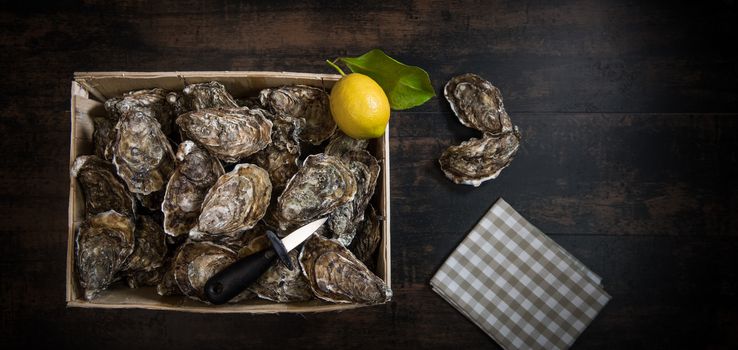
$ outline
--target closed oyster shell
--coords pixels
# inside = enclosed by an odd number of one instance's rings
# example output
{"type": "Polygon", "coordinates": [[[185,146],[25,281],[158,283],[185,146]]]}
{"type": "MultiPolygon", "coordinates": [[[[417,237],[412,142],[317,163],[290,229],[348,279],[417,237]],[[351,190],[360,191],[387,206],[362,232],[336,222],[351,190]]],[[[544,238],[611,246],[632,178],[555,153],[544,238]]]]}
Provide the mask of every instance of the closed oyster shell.
{"type": "Polygon", "coordinates": [[[183,90],[185,105],[188,110],[197,111],[202,109],[219,108],[237,108],[239,107],[234,99],[226,90],[224,85],[216,81],[212,81],[207,83],[200,83],[187,85],[183,90]]]}
{"type": "Polygon", "coordinates": [[[221,109],[203,109],[181,115],[177,118],[177,123],[186,137],[196,142],[218,158],[229,163],[234,163],[263,149],[271,142],[272,123],[268,118],[268,112],[260,109],[234,108],[223,108],[221,109]]]}
{"type": "Polygon", "coordinates": [[[355,178],[350,169],[340,158],[323,154],[309,155],[299,170],[288,182],[282,194],[278,197],[275,215],[279,220],[280,229],[284,230],[304,223],[327,214],[342,205],[352,200],[357,192],[357,184],[355,178]]]}
{"type": "Polygon", "coordinates": [[[112,160],[112,145],[115,139],[115,134],[114,129],[115,123],[110,119],[102,117],[93,118],[94,129],[93,134],[93,142],[95,150],[94,154],[103,159],[112,160]]]}
{"type": "Polygon", "coordinates": [[[271,197],[272,187],[267,171],[253,164],[239,164],[232,171],[221,176],[207,193],[203,202],[196,230],[190,231],[190,237],[194,239],[202,239],[211,240],[226,236],[230,238],[239,238],[244,231],[253,228],[260,219],[265,215],[271,197]]]}
{"type": "Polygon", "coordinates": [[[113,148],[113,162],[116,167],[118,175],[125,181],[130,192],[144,194],[149,194],[163,189],[174,169],[174,156],[170,143],[160,129],[157,121],[140,112],[135,112],[122,115],[116,126],[116,138],[113,148]]]}
{"type": "MultiPolygon", "coordinates": [[[[171,104],[166,91],[159,88],[147,90],[138,90],[125,93],[122,98],[113,98],[106,101],[105,107],[111,119],[118,121],[123,115],[136,112],[144,114],[151,118],[155,119],[160,125],[162,132],[166,135],[170,135],[174,128],[173,122],[177,115],[175,105],[171,104]]],[[[177,93],[168,93],[172,95],[177,93]]]]}
{"type": "Polygon", "coordinates": [[[80,284],[84,291],[85,300],[92,300],[112,283],[116,274],[121,271],[128,256],[134,251],[134,226],[130,218],[126,216],[111,210],[93,216],[85,220],[80,226],[77,232],[76,243],[76,266],[80,284]]]}
{"type": "MultiPolygon", "coordinates": [[[[165,264],[162,268],[162,275],[160,280],[156,286],[157,293],[161,296],[182,295],[182,292],[176,282],[174,275],[174,258],[170,258],[165,264]]],[[[176,257],[176,253],[179,253],[179,248],[173,257],[176,257]]]]}
{"type": "Polygon", "coordinates": [[[305,244],[300,255],[300,264],[314,294],[324,300],[339,303],[349,303],[353,302],[365,304],[378,304],[386,302],[391,298],[392,292],[385,282],[374,274],[346,248],[336,241],[324,238],[318,235],[313,235],[305,244]]]}
{"type": "Polygon", "coordinates": [[[366,150],[368,146],[368,140],[364,139],[360,140],[352,138],[338,129],[331,137],[325,149],[324,153],[329,155],[338,156],[342,156],[351,151],[355,151],[366,150]]]}
{"type": "Polygon", "coordinates": [[[204,287],[208,279],[223,269],[236,261],[236,253],[225,247],[208,242],[186,242],[181,246],[174,259],[174,279],[181,292],[185,295],[194,299],[205,301],[204,287]]]}
{"type": "Polygon", "coordinates": [[[354,237],[356,225],[363,219],[363,215],[376,187],[376,183],[380,172],[380,167],[375,157],[363,150],[353,150],[345,153],[342,158],[349,167],[356,180],[357,186],[357,192],[353,199],[347,203],[339,207],[331,214],[328,222],[328,226],[333,233],[334,238],[347,247],[354,237]]]}
{"type": "Polygon", "coordinates": [[[313,299],[314,295],[307,280],[303,274],[299,264],[299,250],[293,250],[288,254],[293,266],[292,270],[288,269],[283,263],[278,262],[268,269],[249,289],[261,298],[282,303],[304,301],[313,299]]]}
{"type": "Polygon", "coordinates": [[[111,210],[113,210],[130,218],[133,218],[135,213],[135,202],[132,196],[126,189],[122,181],[116,176],[114,167],[111,163],[93,155],[79,156],[72,165],[71,175],[77,179],[84,194],[85,200],[85,211],[88,218],[97,214],[111,210]]]}
{"type": "Polygon", "coordinates": [[[508,166],[513,159],[519,147],[520,135],[516,127],[513,131],[500,135],[494,135],[486,134],[480,139],[473,138],[456,146],[450,146],[444,151],[439,160],[440,166],[447,177],[458,184],[472,185],[476,187],[485,181],[496,178],[503,169],[508,166]]]}
{"type": "Polygon", "coordinates": [[[305,126],[301,131],[299,136],[301,140],[309,142],[314,145],[318,145],[330,137],[337,128],[330,111],[329,98],[327,93],[321,89],[309,86],[301,85],[287,86],[275,89],[265,89],[261,91],[259,96],[261,104],[276,114],[281,114],[305,120],[305,126]]]}
{"type": "Polygon", "coordinates": [[[290,117],[285,115],[275,115],[272,119],[273,125],[271,135],[271,143],[265,148],[255,154],[251,157],[251,161],[255,164],[265,169],[269,174],[274,188],[281,190],[287,182],[298,170],[298,159],[300,156],[300,145],[298,136],[304,124],[302,119],[290,117]]]}
{"type": "Polygon", "coordinates": [[[165,265],[161,267],[157,268],[150,271],[138,271],[131,273],[127,274],[126,279],[129,288],[138,288],[144,286],[156,286],[161,283],[162,279],[167,272],[165,265]]]}
{"type": "Polygon", "coordinates": [[[488,81],[475,74],[464,74],[453,78],[445,85],[444,94],[462,125],[479,130],[485,133],[496,134],[506,133],[512,131],[512,123],[504,107],[500,90],[488,81]]]}
{"type": "Polygon", "coordinates": [[[161,208],[164,215],[164,231],[169,235],[176,237],[188,234],[190,230],[196,226],[198,218],[201,212],[201,205],[208,191],[225,172],[219,161],[205,150],[191,141],[184,141],[179,145],[176,156],[177,166],[167,185],[161,208]]]}
{"type": "Polygon", "coordinates": [[[160,224],[150,216],[143,215],[139,215],[136,220],[134,235],[135,239],[135,246],[133,252],[128,258],[124,267],[124,270],[132,274],[139,272],[147,272],[152,271],[162,266],[167,252],[166,239],[165,234],[160,224]]]}
{"type": "Polygon", "coordinates": [[[374,270],[376,263],[374,258],[374,254],[379,246],[381,241],[381,226],[373,206],[369,205],[364,215],[364,220],[357,225],[355,236],[349,247],[350,251],[371,270],[374,270]]]}

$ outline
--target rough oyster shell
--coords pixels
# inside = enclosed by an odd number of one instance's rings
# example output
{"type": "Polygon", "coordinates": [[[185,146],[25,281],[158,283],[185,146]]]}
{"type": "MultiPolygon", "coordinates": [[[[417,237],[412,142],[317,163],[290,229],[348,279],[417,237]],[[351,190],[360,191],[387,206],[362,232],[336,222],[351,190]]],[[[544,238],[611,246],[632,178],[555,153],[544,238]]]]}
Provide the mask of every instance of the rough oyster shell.
{"type": "Polygon", "coordinates": [[[232,171],[221,176],[207,193],[203,202],[196,230],[190,231],[190,237],[194,239],[205,239],[210,240],[225,236],[238,239],[244,231],[253,228],[256,224],[265,214],[271,197],[272,187],[268,174],[264,169],[252,164],[239,164],[232,171]]]}
{"type": "Polygon", "coordinates": [[[161,190],[144,195],[145,194],[136,193],[135,196],[140,206],[151,211],[157,211],[161,210],[161,206],[164,198],[165,190],[164,188],[161,190]]]}
{"type": "Polygon", "coordinates": [[[307,280],[303,274],[299,264],[299,250],[294,250],[288,253],[293,266],[292,270],[288,269],[283,263],[278,262],[267,270],[249,289],[261,298],[277,302],[293,302],[310,300],[314,298],[314,295],[307,280]]]}
{"type": "Polygon", "coordinates": [[[355,236],[349,247],[350,251],[371,270],[374,270],[376,262],[374,258],[374,254],[381,242],[381,226],[373,206],[369,205],[364,215],[364,220],[357,225],[355,236]]]}
{"type": "Polygon", "coordinates": [[[220,246],[210,242],[186,242],[181,246],[174,259],[174,279],[181,292],[185,295],[195,299],[205,301],[204,287],[208,279],[223,269],[236,261],[236,253],[226,247],[220,246]]]}
{"type": "Polygon", "coordinates": [[[374,192],[380,171],[380,167],[375,157],[363,150],[357,151],[355,150],[344,153],[342,159],[349,167],[356,180],[357,186],[357,192],[353,199],[347,203],[339,207],[331,214],[328,222],[328,226],[333,233],[334,238],[347,247],[354,237],[356,225],[363,219],[363,215],[370,200],[374,192]]]}
{"type": "Polygon", "coordinates": [[[71,171],[71,175],[77,179],[84,194],[85,200],[85,211],[88,218],[97,214],[111,210],[113,210],[130,218],[133,218],[135,213],[135,202],[132,196],[126,189],[122,181],[116,176],[114,167],[111,163],[93,155],[79,156],[73,164],[71,171]]]}
{"type": "Polygon", "coordinates": [[[237,108],[239,107],[234,99],[226,90],[224,85],[216,81],[212,81],[207,83],[200,83],[187,85],[183,90],[185,105],[188,110],[197,111],[202,109],[219,108],[237,108]]]}
{"type": "Polygon", "coordinates": [[[338,207],[352,200],[357,192],[357,184],[355,178],[350,169],[340,158],[323,154],[309,155],[299,170],[288,182],[282,194],[278,197],[275,216],[279,219],[279,225],[282,230],[301,224],[329,213],[338,207]]]}
{"type": "Polygon", "coordinates": [[[494,135],[486,134],[480,139],[473,138],[456,146],[450,146],[444,151],[439,160],[440,167],[448,178],[458,184],[472,185],[476,187],[485,181],[496,178],[503,169],[508,166],[514,157],[519,147],[520,135],[516,126],[513,131],[500,135],[494,135]]]}
{"type": "Polygon", "coordinates": [[[300,255],[300,264],[314,294],[324,300],[339,303],[348,303],[353,302],[365,304],[378,304],[386,302],[391,298],[392,293],[384,281],[375,275],[345,247],[336,241],[324,238],[318,235],[313,235],[305,244],[300,255]]]}
{"type": "Polygon", "coordinates": [[[271,142],[272,123],[268,118],[268,113],[260,109],[234,108],[225,108],[221,109],[203,109],[181,115],[177,118],[177,122],[185,136],[207,149],[212,154],[222,160],[230,163],[234,163],[263,149],[271,142]]]}
{"type": "Polygon", "coordinates": [[[81,224],[78,230],[76,240],[76,266],[80,284],[84,291],[85,300],[92,300],[103,290],[107,288],[114,280],[115,275],[122,269],[127,258],[134,250],[134,226],[130,218],[112,210],[90,217],[81,224]]]}
{"type": "Polygon", "coordinates": [[[305,120],[305,126],[301,131],[299,136],[301,140],[309,142],[314,145],[318,145],[330,137],[337,128],[330,111],[329,98],[327,93],[321,89],[303,85],[296,85],[294,86],[286,86],[274,89],[265,89],[260,92],[260,98],[261,104],[276,114],[281,114],[305,120]]]}
{"type": "MultiPolygon", "coordinates": [[[[174,128],[173,122],[177,115],[175,105],[171,104],[166,91],[158,88],[147,90],[138,90],[125,93],[122,98],[112,98],[106,101],[105,107],[111,119],[115,120],[119,120],[123,115],[137,112],[142,113],[156,120],[160,125],[162,132],[166,135],[170,135],[174,128]]],[[[177,93],[168,93],[172,95],[177,93]]]]}
{"type": "Polygon", "coordinates": [[[368,146],[368,140],[364,139],[360,140],[352,138],[341,131],[337,130],[330,139],[325,149],[324,153],[329,155],[338,156],[342,156],[346,153],[352,151],[356,151],[365,150],[368,146]]]}
{"type": "Polygon", "coordinates": [[[219,161],[205,150],[191,141],[185,141],[180,144],[176,155],[177,161],[177,166],[167,185],[161,208],[164,215],[164,231],[169,235],[175,237],[188,234],[190,230],[196,226],[198,218],[201,212],[201,205],[208,191],[225,172],[219,161]]]}
{"type": "Polygon", "coordinates": [[[475,74],[464,74],[453,78],[445,85],[444,94],[462,125],[479,130],[485,133],[496,134],[505,133],[512,130],[512,123],[504,107],[500,90],[488,81],[475,74]]]}
{"type": "Polygon", "coordinates": [[[114,129],[115,123],[107,118],[97,117],[93,119],[94,128],[93,135],[93,142],[95,150],[94,154],[103,159],[112,160],[112,145],[115,139],[115,134],[114,129]]]}
{"type": "Polygon", "coordinates": [[[298,159],[300,156],[300,145],[298,136],[304,123],[302,119],[281,115],[275,115],[272,119],[273,125],[271,135],[271,142],[267,147],[253,155],[251,159],[253,163],[265,169],[269,173],[272,184],[275,189],[282,189],[290,178],[298,171],[298,159]]]}
{"type": "Polygon", "coordinates": [[[152,271],[162,266],[167,252],[166,239],[165,234],[160,224],[151,217],[144,215],[139,215],[136,220],[134,235],[135,239],[135,246],[133,251],[125,263],[124,270],[131,273],[152,271]]]}
{"type": "Polygon", "coordinates": [[[161,283],[162,280],[167,271],[165,266],[160,267],[149,271],[138,271],[131,273],[126,276],[126,281],[130,289],[131,288],[138,288],[142,286],[156,286],[161,283]]]}
{"type": "MultiPolygon", "coordinates": [[[[156,286],[157,294],[164,296],[178,295],[182,295],[182,292],[176,282],[174,274],[174,258],[172,258],[161,268],[163,272],[160,280],[156,286]]],[[[176,251],[179,253],[180,249],[176,251]]]]}
{"type": "Polygon", "coordinates": [[[123,114],[116,126],[116,138],[113,148],[113,160],[118,174],[126,183],[130,192],[144,194],[149,194],[163,189],[174,169],[174,156],[170,143],[160,129],[157,121],[140,112],[123,114]]]}

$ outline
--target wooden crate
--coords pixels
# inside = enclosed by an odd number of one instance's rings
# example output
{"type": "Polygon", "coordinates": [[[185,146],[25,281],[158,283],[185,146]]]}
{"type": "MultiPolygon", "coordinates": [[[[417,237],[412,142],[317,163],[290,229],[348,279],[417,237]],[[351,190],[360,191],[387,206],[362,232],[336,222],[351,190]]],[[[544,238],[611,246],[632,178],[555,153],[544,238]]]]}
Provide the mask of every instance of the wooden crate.
{"type": "MultiPolygon", "coordinates": [[[[216,80],[224,84],[231,94],[238,98],[257,95],[261,89],[286,85],[301,84],[330,89],[340,75],[278,72],[85,72],[75,73],[71,88],[71,112],[70,167],[78,155],[93,154],[92,134],[93,130],[92,117],[104,114],[103,101],[131,90],[146,89],[157,87],[180,92],[185,85],[216,80]]],[[[75,272],[74,248],[76,231],[83,219],[84,213],[83,195],[75,179],[70,177],[66,288],[66,301],[68,307],[115,308],[137,308],[159,310],[169,310],[206,313],[295,313],[320,312],[350,309],[365,306],[360,304],[334,304],[316,300],[307,302],[283,304],[260,300],[250,300],[238,303],[215,306],[195,301],[183,296],[159,296],[152,286],[134,289],[118,284],[103,292],[93,301],[84,300],[75,272]]],[[[390,286],[391,282],[390,245],[389,142],[387,129],[384,136],[372,141],[369,149],[380,162],[381,168],[380,178],[373,202],[381,221],[382,238],[379,250],[377,266],[379,276],[390,286]]]]}

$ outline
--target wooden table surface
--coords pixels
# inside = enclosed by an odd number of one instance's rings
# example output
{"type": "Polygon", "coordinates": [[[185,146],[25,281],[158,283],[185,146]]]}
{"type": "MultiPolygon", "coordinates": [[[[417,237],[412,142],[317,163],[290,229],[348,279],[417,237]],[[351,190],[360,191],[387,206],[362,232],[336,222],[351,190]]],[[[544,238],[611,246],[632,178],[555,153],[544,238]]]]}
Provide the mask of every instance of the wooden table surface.
{"type": "Polygon", "coordinates": [[[735,53],[737,8],[735,1],[652,4],[641,1],[514,1],[479,2],[417,1],[404,3],[317,1],[282,7],[275,1],[201,3],[189,0],[166,4],[125,1],[111,6],[89,0],[79,4],[34,5],[22,0],[0,8],[0,345],[115,349],[254,348],[464,348],[496,348],[496,343],[429,289],[429,278],[490,205],[500,196],[603,278],[613,299],[574,345],[575,349],[737,348],[738,342],[738,174],[735,168],[738,154],[738,61],[735,53]],[[456,121],[445,100],[437,97],[422,107],[391,114],[392,285],[395,297],[385,305],[338,313],[295,315],[216,315],[136,310],[68,309],[64,303],[65,252],[67,219],[70,81],[74,71],[267,70],[329,73],[325,58],[361,54],[377,46],[401,61],[427,69],[438,94],[449,77],[468,72],[480,74],[501,88],[508,111],[524,136],[518,156],[499,178],[477,188],[452,184],[436,166],[441,150],[476,134],[456,121]]]}

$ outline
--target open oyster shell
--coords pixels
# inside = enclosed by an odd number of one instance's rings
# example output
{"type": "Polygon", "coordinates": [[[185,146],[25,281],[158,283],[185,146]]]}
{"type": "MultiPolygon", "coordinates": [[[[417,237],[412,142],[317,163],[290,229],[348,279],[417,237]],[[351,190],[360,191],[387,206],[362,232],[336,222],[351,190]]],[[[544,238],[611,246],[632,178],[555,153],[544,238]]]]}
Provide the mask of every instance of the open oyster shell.
{"type": "Polygon", "coordinates": [[[264,169],[252,164],[239,164],[232,171],[221,176],[207,193],[203,202],[196,229],[190,232],[190,238],[201,240],[212,240],[227,236],[231,238],[239,238],[243,232],[254,227],[259,220],[265,215],[271,197],[272,187],[268,174],[264,169]]]}
{"type": "Polygon", "coordinates": [[[261,104],[276,114],[281,114],[305,120],[305,126],[301,131],[299,136],[301,140],[309,142],[314,145],[318,145],[330,137],[337,128],[330,111],[329,98],[327,93],[321,89],[303,85],[296,85],[294,86],[286,86],[274,89],[265,89],[260,92],[260,98],[261,104]]]}
{"type": "Polygon", "coordinates": [[[261,298],[277,302],[293,302],[310,300],[314,298],[314,295],[307,280],[303,274],[299,264],[299,250],[294,250],[289,253],[289,257],[292,262],[293,269],[289,270],[286,266],[279,261],[267,270],[249,289],[261,298]]]}
{"type": "Polygon", "coordinates": [[[462,125],[479,130],[485,133],[496,134],[505,133],[512,130],[512,123],[504,107],[500,90],[488,81],[475,74],[464,74],[453,78],[445,85],[444,94],[462,125]]]}
{"type": "Polygon", "coordinates": [[[71,170],[71,175],[77,179],[84,194],[85,200],[85,208],[86,216],[90,217],[106,211],[113,210],[130,218],[133,218],[135,213],[135,202],[132,196],[126,189],[124,184],[115,174],[115,168],[111,163],[93,155],[87,155],[78,157],[73,164],[71,170]]]}
{"type": "Polygon", "coordinates": [[[331,213],[328,226],[333,233],[334,238],[347,247],[352,240],[356,231],[356,225],[363,219],[363,215],[370,200],[374,192],[380,171],[380,167],[375,157],[363,150],[353,150],[344,153],[342,159],[349,167],[356,180],[357,186],[357,190],[356,194],[352,200],[341,206],[331,213]]]}
{"type": "Polygon", "coordinates": [[[234,99],[226,90],[224,85],[216,81],[212,81],[207,83],[200,83],[187,85],[183,90],[184,98],[184,104],[186,109],[193,111],[212,108],[238,108],[239,106],[234,99]]]}
{"type": "Polygon", "coordinates": [[[116,126],[116,138],[113,148],[113,163],[116,167],[118,175],[125,181],[130,192],[144,194],[149,194],[163,189],[174,169],[174,155],[168,140],[160,129],[157,121],[140,112],[123,114],[116,126]]]}
{"type": "Polygon", "coordinates": [[[364,220],[359,223],[356,228],[355,236],[349,247],[350,251],[371,270],[374,270],[376,262],[374,258],[374,254],[379,246],[381,241],[381,226],[373,206],[369,205],[364,215],[364,220]]]}
{"type": "Polygon", "coordinates": [[[508,166],[513,159],[519,147],[520,134],[515,127],[513,131],[500,135],[494,135],[486,134],[480,139],[473,138],[458,145],[448,147],[442,154],[439,160],[440,166],[447,177],[458,184],[472,185],[476,187],[485,181],[496,178],[503,169],[508,166]]]}
{"type": "Polygon", "coordinates": [[[273,124],[271,135],[271,142],[267,147],[251,156],[251,161],[255,164],[265,169],[269,174],[274,188],[279,190],[283,189],[288,180],[298,171],[298,160],[300,153],[299,133],[304,124],[302,119],[277,114],[271,119],[273,124]]]}
{"type": "Polygon", "coordinates": [[[223,269],[236,261],[236,253],[225,247],[208,242],[186,242],[181,246],[174,259],[174,279],[181,292],[185,295],[194,299],[205,301],[204,287],[208,279],[223,269]]]}
{"type": "Polygon", "coordinates": [[[234,108],[223,108],[221,109],[203,109],[181,115],[177,118],[177,123],[186,137],[198,143],[219,159],[230,163],[234,163],[263,149],[271,142],[272,123],[267,116],[268,112],[260,109],[234,108]]]}
{"type": "MultiPolygon", "coordinates": [[[[173,122],[177,115],[177,111],[174,105],[170,103],[165,90],[158,88],[147,90],[138,90],[125,93],[122,98],[112,98],[106,101],[105,107],[111,119],[118,121],[123,115],[136,112],[144,114],[151,118],[155,119],[160,125],[162,132],[166,135],[170,135],[174,128],[173,122]]],[[[168,93],[172,95],[177,93],[168,93]]]]}
{"type": "Polygon", "coordinates": [[[103,290],[107,288],[114,280],[115,275],[122,269],[127,258],[134,250],[134,225],[130,218],[112,210],[92,216],[85,220],[80,226],[77,232],[76,243],[76,266],[80,284],[84,291],[85,300],[92,300],[103,290]]]}
{"type": "Polygon", "coordinates": [[[280,229],[284,230],[304,223],[329,213],[338,207],[352,200],[357,193],[357,184],[355,178],[350,169],[340,158],[323,154],[309,155],[299,170],[288,182],[283,192],[278,198],[274,216],[279,219],[280,229]]]}
{"type": "Polygon", "coordinates": [[[218,160],[192,141],[184,141],[179,145],[176,156],[177,166],[167,185],[161,208],[164,215],[164,231],[169,235],[176,237],[188,234],[190,230],[196,226],[198,218],[201,212],[201,205],[208,191],[215,183],[217,179],[225,173],[224,169],[218,160]]]}
{"type": "Polygon", "coordinates": [[[328,144],[326,145],[324,153],[329,155],[338,156],[342,156],[351,151],[355,151],[366,150],[368,146],[368,140],[364,139],[360,140],[352,138],[338,129],[331,137],[328,144]]]}
{"type": "Polygon", "coordinates": [[[386,302],[391,298],[392,292],[382,279],[375,275],[345,247],[336,241],[324,238],[318,235],[313,235],[305,244],[300,255],[300,264],[314,294],[324,300],[339,303],[349,303],[353,302],[365,304],[378,304],[386,302]]]}

